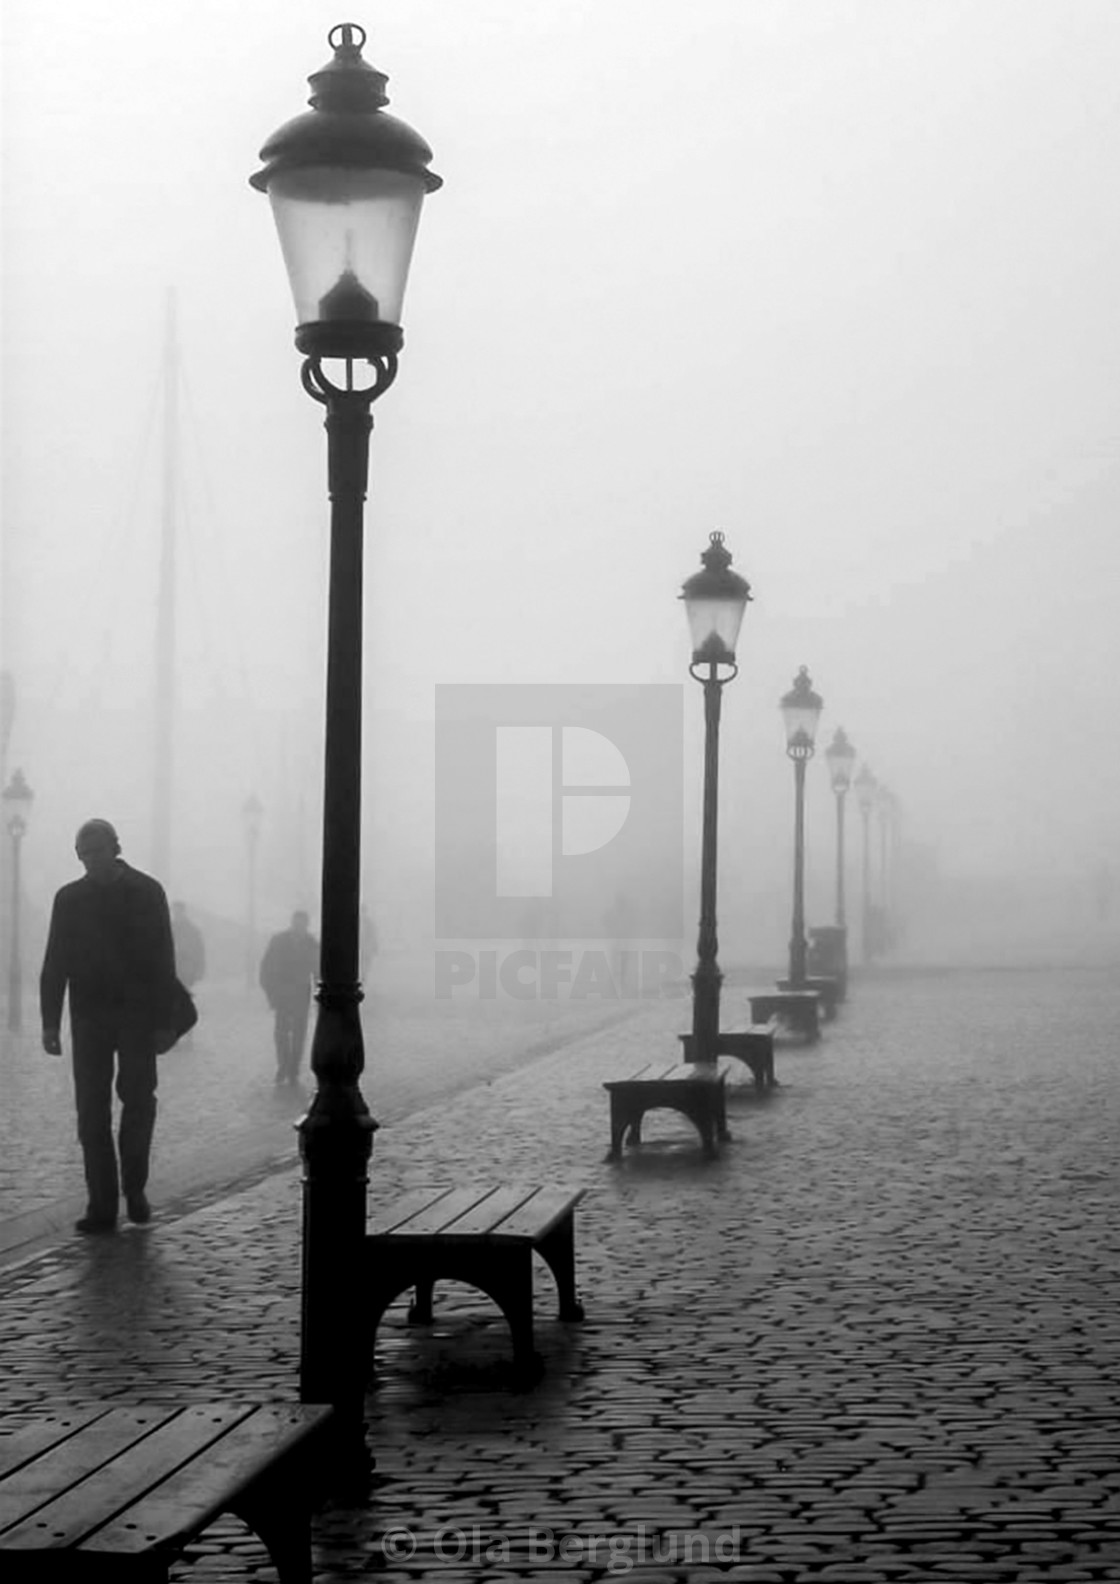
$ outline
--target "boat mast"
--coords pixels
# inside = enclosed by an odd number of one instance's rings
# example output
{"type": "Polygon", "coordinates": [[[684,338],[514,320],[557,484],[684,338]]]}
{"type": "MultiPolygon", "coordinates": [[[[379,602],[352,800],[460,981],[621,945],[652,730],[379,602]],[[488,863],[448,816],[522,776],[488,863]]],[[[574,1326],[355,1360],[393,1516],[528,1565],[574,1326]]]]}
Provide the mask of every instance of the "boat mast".
{"type": "Polygon", "coordinates": [[[155,744],[152,829],[152,873],[167,887],[171,881],[171,821],[174,766],[177,511],[178,499],[178,351],[176,331],[176,306],[174,288],[167,290],[164,357],[162,521],[157,614],[156,645],[155,744]]]}

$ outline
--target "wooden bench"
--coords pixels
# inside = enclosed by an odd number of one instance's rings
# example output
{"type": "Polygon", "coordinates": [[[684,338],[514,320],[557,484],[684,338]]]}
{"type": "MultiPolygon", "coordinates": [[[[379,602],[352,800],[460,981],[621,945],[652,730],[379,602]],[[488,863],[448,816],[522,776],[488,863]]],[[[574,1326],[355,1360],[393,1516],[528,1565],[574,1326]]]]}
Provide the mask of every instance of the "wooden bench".
{"type": "Polygon", "coordinates": [[[810,986],[816,976],[826,976],[837,980],[837,1000],[842,1004],[847,998],[848,965],[847,932],[846,926],[831,925],[815,927],[809,930],[809,948],[807,965],[810,986]]]}
{"type": "Polygon", "coordinates": [[[800,1033],[810,1042],[815,1042],[820,1036],[819,1019],[820,995],[814,990],[776,990],[748,993],[752,1022],[763,1022],[775,1018],[780,1023],[800,1033]]]}
{"type": "Polygon", "coordinates": [[[520,1380],[536,1380],[543,1366],[534,1346],[532,1264],[534,1250],[548,1263],[558,1287],[560,1320],[575,1322],[585,1318],[576,1290],[574,1248],[574,1211],[585,1190],[562,1187],[492,1185],[457,1189],[429,1188],[411,1191],[376,1213],[366,1238],[368,1310],[371,1347],[382,1315],[400,1292],[415,1289],[408,1320],[415,1324],[431,1324],[433,1288],[437,1279],[461,1281],[482,1290],[499,1306],[511,1329],[515,1372],[520,1380]]]}
{"type": "Polygon", "coordinates": [[[0,1571],[6,1584],[55,1579],[102,1580],[109,1584],[161,1584],[186,1545],[223,1513],[234,1513],[253,1529],[267,1547],[282,1584],[311,1584],[310,1517],[320,1485],[315,1473],[330,1459],[332,1407],[222,1403],[179,1407],[151,1404],[126,1407],[95,1406],[49,1415],[0,1440],[0,1571]]]}
{"type": "Polygon", "coordinates": [[[697,1128],[705,1155],[712,1159],[718,1152],[718,1143],[729,1139],[726,1117],[726,1079],[731,1069],[729,1059],[724,1057],[713,1063],[649,1064],[624,1080],[607,1081],[603,1084],[610,1096],[610,1146],[608,1160],[621,1158],[624,1138],[631,1145],[641,1144],[641,1119],[648,1110],[663,1108],[676,1110],[689,1118],[697,1128]]]}
{"type": "MultiPolygon", "coordinates": [[[[739,1031],[721,1031],[717,1037],[716,1055],[736,1058],[750,1068],[756,1089],[761,1090],[778,1085],[774,1070],[774,1035],[778,1026],[776,1017],[739,1031]]],[[[694,1035],[690,1033],[678,1036],[682,1043],[685,1063],[692,1063],[695,1041],[694,1035]]]]}
{"type": "MultiPolygon", "coordinates": [[[[797,987],[814,992],[820,997],[820,1008],[825,1019],[830,1021],[836,1017],[839,1004],[842,999],[840,979],[835,975],[811,974],[806,976],[803,986],[797,987]]],[[[780,991],[789,992],[795,990],[790,980],[777,980],[777,986],[780,991]]]]}

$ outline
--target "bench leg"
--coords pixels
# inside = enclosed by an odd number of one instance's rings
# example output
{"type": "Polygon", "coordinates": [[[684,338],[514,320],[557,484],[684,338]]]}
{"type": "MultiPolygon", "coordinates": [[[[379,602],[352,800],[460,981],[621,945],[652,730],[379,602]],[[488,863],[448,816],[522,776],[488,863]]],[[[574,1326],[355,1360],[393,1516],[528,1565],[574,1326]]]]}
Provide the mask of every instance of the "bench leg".
{"type": "Polygon", "coordinates": [[[613,1092],[610,1096],[610,1145],[607,1160],[616,1160],[621,1157],[623,1137],[625,1129],[625,1121],[620,1104],[616,1095],[613,1092]]]}
{"type": "MultiPolygon", "coordinates": [[[[527,1241],[519,1245],[496,1245],[489,1249],[472,1247],[457,1252],[449,1248],[430,1252],[405,1248],[399,1251],[376,1248],[374,1277],[369,1286],[371,1348],[379,1320],[393,1298],[410,1287],[415,1290],[414,1318],[431,1317],[431,1296],[434,1283],[440,1279],[463,1282],[487,1294],[500,1309],[510,1328],[516,1375],[525,1383],[539,1378],[542,1363],[533,1346],[532,1247],[527,1241]]],[[[574,1249],[567,1258],[570,1285],[574,1290],[574,1249]]],[[[571,1300],[571,1293],[557,1276],[563,1303],[571,1300]]],[[[565,1261],[561,1241],[555,1253],[563,1271],[565,1261]]]]}
{"type": "Polygon", "coordinates": [[[642,1112],[640,1108],[636,1109],[633,1101],[612,1092],[611,1096],[610,1113],[611,1139],[608,1160],[617,1160],[621,1158],[624,1141],[632,1147],[641,1143],[641,1124],[642,1112]]]}
{"type": "Polygon", "coordinates": [[[282,1490],[270,1486],[266,1497],[264,1493],[247,1495],[231,1507],[231,1511],[256,1533],[266,1547],[277,1571],[279,1584],[313,1584],[313,1576],[309,1509],[290,1486],[282,1490]]]}
{"type": "Polygon", "coordinates": [[[534,1345],[532,1278],[532,1247],[526,1244],[505,1248],[490,1255],[474,1280],[497,1303],[508,1323],[512,1339],[514,1371],[520,1383],[530,1384],[540,1377],[543,1365],[534,1345]]]}
{"type": "Polygon", "coordinates": [[[579,1322],[585,1318],[584,1309],[577,1296],[575,1273],[574,1238],[574,1217],[571,1212],[543,1238],[536,1247],[550,1268],[557,1284],[559,1300],[559,1318],[563,1321],[579,1322]]]}
{"type": "Polygon", "coordinates": [[[395,1299],[410,1288],[414,1290],[413,1301],[408,1310],[409,1324],[431,1324],[434,1278],[422,1271],[418,1274],[413,1260],[401,1256],[391,1245],[391,1239],[386,1239],[366,1248],[367,1278],[364,1319],[368,1348],[370,1380],[376,1375],[374,1356],[377,1331],[384,1314],[395,1299]]]}
{"type": "Polygon", "coordinates": [[[408,1323],[418,1325],[431,1325],[433,1321],[433,1294],[435,1282],[432,1277],[422,1277],[415,1282],[414,1297],[408,1311],[408,1323]]]}
{"type": "MultiPolygon", "coordinates": [[[[711,1159],[718,1155],[716,1140],[719,1135],[719,1122],[717,1113],[710,1098],[683,1097],[677,1108],[693,1122],[699,1132],[704,1156],[711,1159]]],[[[726,1122],[722,1127],[726,1133],[726,1122]]]]}

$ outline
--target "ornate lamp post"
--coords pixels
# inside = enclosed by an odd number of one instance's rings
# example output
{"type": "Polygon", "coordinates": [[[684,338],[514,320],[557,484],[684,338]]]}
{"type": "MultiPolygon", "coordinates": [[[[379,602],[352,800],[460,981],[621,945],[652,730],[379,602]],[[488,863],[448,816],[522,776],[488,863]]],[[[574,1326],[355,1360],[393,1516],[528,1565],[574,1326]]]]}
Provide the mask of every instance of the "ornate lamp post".
{"type": "Polygon", "coordinates": [[[242,808],[242,817],[246,843],[247,877],[246,916],[246,986],[250,991],[255,988],[257,973],[256,950],[257,928],[256,912],[257,890],[257,854],[264,807],[254,792],[246,798],[242,808]]]}
{"type": "Polygon", "coordinates": [[[701,899],[697,966],[693,976],[693,1026],[688,1058],[695,1062],[715,1062],[719,1032],[721,972],[719,968],[716,912],[719,731],[722,688],[737,675],[735,647],[746,605],[751,599],[748,581],[730,570],[731,559],[721,532],[712,532],[708,549],[701,554],[703,569],[686,580],[679,597],[684,600],[692,641],[690,673],[704,688],[705,728],[701,873],[701,899]]]}
{"type": "Polygon", "coordinates": [[[806,763],[814,754],[816,728],[823,705],[821,697],[813,691],[808,669],[802,665],[790,691],[781,698],[780,705],[785,725],[787,754],[793,762],[795,775],[794,883],[792,923],[789,951],[789,984],[791,989],[800,990],[806,987],[807,947],[804,919],[804,792],[806,763]]]}
{"type": "Polygon", "coordinates": [[[304,390],[325,409],[331,518],[321,912],[321,978],[311,1060],[318,1091],[299,1127],[304,1183],[300,1390],[303,1401],[335,1402],[351,1429],[360,1433],[367,1365],[362,1303],[367,1174],[375,1124],[360,1090],[364,1053],[358,1009],[363,521],[373,404],[392,384],[402,343],[401,309],[423,198],[442,184],[428,168],[432,153],[418,133],[384,111],[386,77],[362,58],[365,30],[347,23],[331,29],[332,60],[310,78],[312,109],[283,125],[266,143],[252,185],[269,195],[294,298],[304,390]],[[323,368],[327,360],[339,360],[338,381],[323,368]]]}
{"type": "Polygon", "coordinates": [[[22,980],[20,935],[21,887],[20,859],[22,841],[28,826],[33,796],[21,769],[16,769],[1,796],[5,820],[11,843],[10,941],[8,1012],[7,1025],[10,1032],[19,1033],[22,1029],[22,980]]]}
{"type": "Polygon", "coordinates": [[[854,787],[862,821],[862,867],[861,871],[862,913],[861,946],[864,965],[869,964],[874,957],[870,865],[870,816],[875,803],[878,786],[876,779],[865,762],[855,778],[854,787]]]}
{"type": "Polygon", "coordinates": [[[844,818],[846,796],[851,785],[855,751],[842,727],[838,727],[825,755],[836,803],[836,892],[835,923],[838,928],[846,929],[845,886],[844,818]]]}
{"type": "Polygon", "coordinates": [[[877,815],[879,840],[879,881],[880,945],[885,950],[890,942],[892,931],[894,875],[893,870],[893,830],[895,810],[895,799],[893,793],[880,782],[875,805],[875,811],[877,815]]]}

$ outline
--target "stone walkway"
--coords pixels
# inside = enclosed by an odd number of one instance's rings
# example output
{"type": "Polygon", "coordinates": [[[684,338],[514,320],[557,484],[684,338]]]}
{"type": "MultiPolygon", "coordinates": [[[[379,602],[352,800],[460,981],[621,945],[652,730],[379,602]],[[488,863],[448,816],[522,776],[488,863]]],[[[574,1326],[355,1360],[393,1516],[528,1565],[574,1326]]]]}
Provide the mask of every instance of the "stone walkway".
{"type": "MultiPolygon", "coordinates": [[[[371,1205],[412,1184],[508,1178],[585,1183],[576,1252],[587,1322],[561,1326],[547,1272],[538,1279],[538,1338],[548,1373],[531,1393],[510,1391],[506,1327],[480,1294],[438,1290],[435,1327],[408,1329],[400,1305],[383,1322],[368,1420],[379,1480],[367,1506],[326,1510],[315,1525],[318,1584],[355,1580],[735,1579],[776,1584],[1120,1579],[1120,1088],[1116,1042],[1120,988],[1113,973],[881,975],[855,985],[848,1006],[817,1047],[779,1046],[779,1091],[760,1099],[746,1086],[731,1100],[733,1142],[708,1164],[682,1118],[651,1116],[643,1148],[608,1166],[605,1080],[671,1052],[688,1008],[669,1001],[381,1131],[374,1158],[371,1205]]],[[[298,1180],[292,1171],[187,1215],[91,1244],[69,1243],[0,1277],[1,1406],[7,1431],[52,1402],[295,1396],[298,1298],[298,1180]]],[[[217,1583],[273,1578],[261,1546],[233,1520],[214,1527],[174,1576],[217,1583]]]]}
{"type": "MultiPolygon", "coordinates": [[[[197,995],[201,1021],[189,1039],[159,1060],[159,1117],[152,1154],[151,1197],[164,1206],[200,1197],[291,1163],[296,1151],[293,1127],[310,1096],[309,1032],[302,1087],[276,1089],[271,1017],[261,993],[238,982],[204,982],[197,995]]],[[[376,1089],[378,1119],[392,1122],[445,1095],[488,1078],[581,1033],[629,1015],[630,1004],[620,1001],[434,999],[430,985],[403,984],[391,961],[381,961],[362,1011],[369,1081],[376,1089]]],[[[76,1128],[69,1050],[63,1059],[45,1056],[39,1040],[37,1008],[27,1008],[23,1035],[0,1030],[3,1105],[0,1109],[0,1266],[69,1233],[86,1200],[76,1128]]]]}

